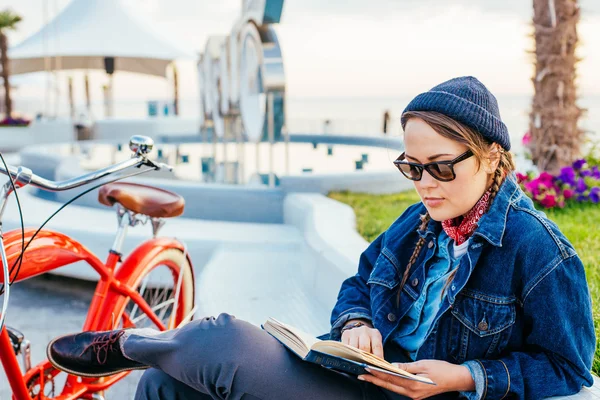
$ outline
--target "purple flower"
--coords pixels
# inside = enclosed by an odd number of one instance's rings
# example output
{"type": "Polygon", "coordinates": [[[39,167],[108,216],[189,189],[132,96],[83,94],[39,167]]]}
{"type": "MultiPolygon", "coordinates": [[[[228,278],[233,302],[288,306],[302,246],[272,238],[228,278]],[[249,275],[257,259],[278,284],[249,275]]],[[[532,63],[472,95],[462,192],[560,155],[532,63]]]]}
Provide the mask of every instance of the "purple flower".
{"type": "Polygon", "coordinates": [[[575,168],[577,170],[581,169],[586,163],[586,160],[584,159],[578,159],[580,160],[576,160],[573,164],[573,168],[575,168]]]}
{"type": "Polygon", "coordinates": [[[11,118],[5,117],[4,119],[0,120],[0,126],[8,125],[9,126],[15,126],[28,125],[30,121],[27,120],[23,118],[11,118]]]}
{"type": "Polygon", "coordinates": [[[535,178],[531,175],[517,173],[517,177],[524,191],[537,203],[546,208],[560,207],[564,207],[566,201],[572,201],[583,202],[590,201],[596,204],[600,204],[600,166],[597,165],[588,167],[585,159],[581,159],[575,161],[571,167],[563,167],[558,175],[554,176],[547,172],[542,172],[535,178]]]}
{"type": "Polygon", "coordinates": [[[563,167],[560,172],[558,179],[565,183],[567,183],[571,185],[575,185],[575,170],[571,167],[563,167]]]}
{"type": "Polygon", "coordinates": [[[576,184],[575,189],[577,193],[582,193],[587,190],[587,186],[583,178],[578,178],[576,184]]]}
{"type": "Polygon", "coordinates": [[[600,187],[593,187],[590,191],[589,195],[589,199],[594,203],[598,203],[600,200],[600,187]]]}

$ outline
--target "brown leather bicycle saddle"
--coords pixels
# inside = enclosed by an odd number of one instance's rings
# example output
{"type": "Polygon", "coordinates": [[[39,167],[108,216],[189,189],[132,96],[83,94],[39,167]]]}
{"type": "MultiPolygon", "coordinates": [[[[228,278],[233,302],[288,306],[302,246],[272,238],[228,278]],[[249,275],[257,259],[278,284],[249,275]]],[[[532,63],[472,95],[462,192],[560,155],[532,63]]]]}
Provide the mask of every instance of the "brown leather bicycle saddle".
{"type": "Polygon", "coordinates": [[[183,198],[177,194],[169,191],[149,186],[131,183],[118,182],[105,185],[100,188],[98,199],[100,203],[109,206],[119,203],[124,207],[132,212],[158,218],[163,218],[179,216],[183,213],[185,202],[183,198]]]}

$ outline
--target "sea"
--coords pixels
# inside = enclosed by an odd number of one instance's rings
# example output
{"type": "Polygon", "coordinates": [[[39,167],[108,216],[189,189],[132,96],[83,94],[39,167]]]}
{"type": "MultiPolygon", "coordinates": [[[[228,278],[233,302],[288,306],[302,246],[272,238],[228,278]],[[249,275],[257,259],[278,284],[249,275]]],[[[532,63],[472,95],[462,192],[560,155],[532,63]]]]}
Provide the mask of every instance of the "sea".
{"type": "MultiPolygon", "coordinates": [[[[397,137],[402,135],[400,120],[401,113],[412,98],[407,96],[391,97],[287,97],[286,102],[286,125],[290,133],[305,134],[323,133],[351,135],[380,135],[383,130],[383,113],[388,110],[391,118],[388,124],[388,135],[397,137]]],[[[523,152],[522,138],[529,128],[529,116],[532,97],[527,95],[503,95],[497,97],[502,118],[507,126],[511,136],[512,149],[523,168],[528,168],[520,156],[523,152]]],[[[146,118],[151,108],[157,108],[160,115],[155,118],[165,118],[164,113],[172,113],[168,106],[170,102],[164,99],[116,101],[114,105],[114,118],[146,118]]],[[[588,137],[592,141],[600,143],[600,95],[581,97],[578,101],[579,106],[585,110],[579,124],[581,128],[588,132],[588,137]]],[[[43,109],[43,99],[22,98],[16,97],[15,102],[15,109],[28,115],[34,115],[43,109]]],[[[195,118],[199,116],[200,105],[196,99],[181,99],[180,104],[180,116],[186,118],[195,118]]],[[[92,103],[92,111],[94,118],[102,118],[104,114],[104,104],[100,102],[92,103]]],[[[298,161],[295,170],[299,171],[308,168],[316,171],[322,169],[316,161],[310,165],[298,161]]],[[[344,163],[345,168],[354,168],[354,162],[351,158],[360,158],[362,149],[356,154],[349,152],[347,157],[350,161],[344,163]]],[[[59,103],[55,113],[60,117],[66,117],[68,113],[68,105],[59,103]]],[[[385,154],[386,162],[395,159],[396,154],[385,154]]],[[[322,163],[325,169],[331,170],[331,163],[322,163]]],[[[380,155],[371,153],[371,160],[380,155]]],[[[368,169],[375,167],[373,162],[368,169]]],[[[78,113],[84,109],[78,107],[78,113]]]]}
{"type": "MultiPolygon", "coordinates": [[[[329,133],[350,134],[369,134],[382,133],[383,113],[389,109],[391,120],[387,132],[392,135],[399,135],[401,131],[399,120],[402,111],[412,97],[404,97],[286,97],[287,128],[290,132],[301,133],[321,133],[325,128],[325,121],[330,120],[328,128],[329,133]]],[[[502,118],[514,138],[521,138],[528,129],[530,108],[532,98],[528,95],[502,95],[497,97],[502,118]]],[[[139,100],[116,100],[114,106],[114,117],[119,118],[142,118],[147,116],[152,103],[158,103],[158,110],[160,114],[164,113],[164,105],[168,103],[168,99],[141,99],[139,100]]],[[[580,122],[581,128],[593,132],[600,131],[600,95],[579,97],[578,105],[587,110],[580,122]]],[[[16,111],[32,116],[43,110],[43,99],[37,98],[18,98],[13,99],[16,111]]],[[[180,100],[180,117],[198,117],[200,110],[199,102],[195,99],[188,98],[180,100]]],[[[64,117],[68,116],[68,104],[59,104],[57,108],[51,104],[51,113],[64,117]]],[[[104,105],[101,101],[92,103],[92,112],[95,118],[102,118],[104,114],[104,105]]],[[[85,108],[81,104],[76,110],[83,112],[85,108]]]]}

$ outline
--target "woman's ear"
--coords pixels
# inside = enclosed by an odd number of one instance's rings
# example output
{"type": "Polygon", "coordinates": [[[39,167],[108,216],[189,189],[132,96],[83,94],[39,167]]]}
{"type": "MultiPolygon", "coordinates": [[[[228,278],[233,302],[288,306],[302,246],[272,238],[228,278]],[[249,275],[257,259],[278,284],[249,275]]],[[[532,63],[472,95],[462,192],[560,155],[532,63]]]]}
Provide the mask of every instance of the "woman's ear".
{"type": "Polygon", "coordinates": [[[501,158],[504,151],[499,145],[493,144],[490,150],[489,157],[486,163],[486,173],[491,174],[495,172],[498,167],[501,158]]]}

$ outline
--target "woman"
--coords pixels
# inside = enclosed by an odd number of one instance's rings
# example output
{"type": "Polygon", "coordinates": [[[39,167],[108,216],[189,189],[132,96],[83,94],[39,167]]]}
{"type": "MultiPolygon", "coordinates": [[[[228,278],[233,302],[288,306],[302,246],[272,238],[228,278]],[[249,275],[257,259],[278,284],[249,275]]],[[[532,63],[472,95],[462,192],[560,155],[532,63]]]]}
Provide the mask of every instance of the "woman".
{"type": "Polygon", "coordinates": [[[590,371],[595,345],[591,304],[583,266],[571,244],[551,221],[537,211],[515,182],[508,131],[500,119],[496,98],[473,76],[449,80],[416,97],[401,114],[406,151],[394,163],[407,178],[413,180],[422,201],[410,207],[362,253],[357,274],[343,282],[332,316],[331,338],[371,352],[436,382],[434,386],[392,377],[372,371],[355,379],[300,361],[262,330],[226,315],[195,321],[180,329],[163,333],[141,331],[86,333],[59,338],[49,345],[48,353],[55,367],[83,374],[108,374],[124,369],[155,367],[143,376],[136,398],[353,399],[455,398],[484,399],[518,398],[534,399],[575,393],[593,383],[590,371]]]}

